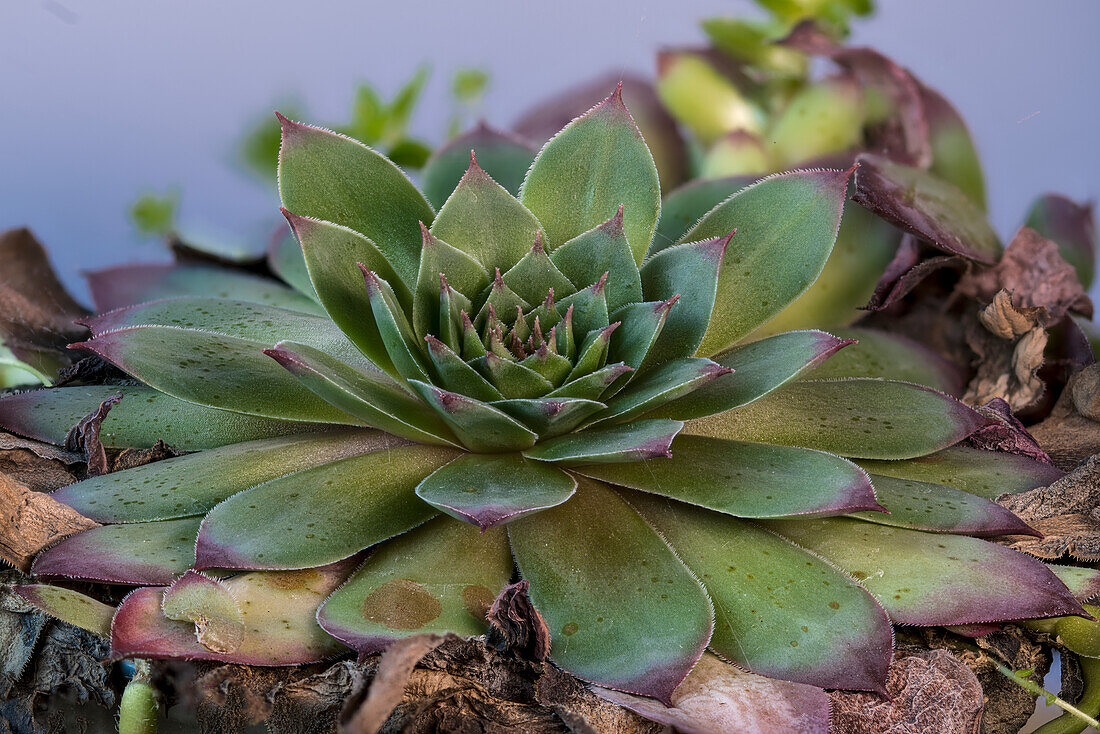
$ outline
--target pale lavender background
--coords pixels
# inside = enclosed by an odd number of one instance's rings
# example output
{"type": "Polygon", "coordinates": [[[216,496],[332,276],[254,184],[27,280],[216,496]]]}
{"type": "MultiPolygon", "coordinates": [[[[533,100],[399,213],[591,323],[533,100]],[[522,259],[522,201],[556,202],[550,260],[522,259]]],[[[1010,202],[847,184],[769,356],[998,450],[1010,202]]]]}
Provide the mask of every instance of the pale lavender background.
{"type": "MultiPolygon", "coordinates": [[[[340,119],[346,111],[354,81],[366,77],[391,93],[421,60],[436,70],[415,124],[416,132],[438,141],[448,118],[446,83],[455,66],[483,65],[493,73],[485,114],[492,123],[509,123],[524,106],[565,85],[614,67],[652,72],[654,51],[659,45],[698,42],[697,19],[751,9],[746,1],[528,0],[356,2],[259,0],[0,0],[0,228],[28,223],[51,248],[64,279],[83,296],[78,270],[114,261],[163,257],[159,244],[138,241],[124,215],[137,192],[177,185],[183,193],[183,219],[256,239],[275,215],[275,194],[232,168],[233,146],[243,126],[288,93],[301,97],[319,119],[340,119]]],[[[975,131],[986,165],[995,224],[1006,235],[1015,229],[1034,194],[1053,188],[1083,199],[1097,196],[1100,155],[1097,139],[1100,4],[1092,0],[1013,0],[882,0],[879,15],[857,27],[855,41],[875,44],[905,63],[956,103],[975,131]]]]}

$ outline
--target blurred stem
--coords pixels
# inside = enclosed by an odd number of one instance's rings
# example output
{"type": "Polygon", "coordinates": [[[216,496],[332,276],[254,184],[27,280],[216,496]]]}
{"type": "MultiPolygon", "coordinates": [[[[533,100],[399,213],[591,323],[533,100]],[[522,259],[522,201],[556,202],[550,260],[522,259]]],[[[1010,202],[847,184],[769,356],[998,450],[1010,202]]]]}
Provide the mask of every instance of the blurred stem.
{"type": "MultiPolygon", "coordinates": [[[[1068,712],[1040,728],[1034,734],[1067,734],[1083,731],[1086,726],[1100,727],[1100,723],[1093,717],[1052,693],[1048,692],[1037,683],[998,662],[994,661],[998,671],[1017,684],[1034,695],[1045,698],[1048,706],[1053,704],[1068,712]]],[[[1082,669],[1087,686],[1080,702],[1087,710],[1092,699],[1096,699],[1091,709],[1095,714],[1100,703],[1100,690],[1096,690],[1100,684],[1097,674],[1099,659],[1081,658],[1082,669]]]]}
{"type": "Polygon", "coordinates": [[[1080,657],[1079,661],[1081,665],[1085,686],[1084,690],[1076,708],[1068,708],[1066,713],[1036,729],[1035,734],[1079,734],[1089,725],[1097,727],[1096,715],[1100,715],[1100,659],[1094,658],[1080,657]],[[1087,717],[1089,723],[1086,723],[1082,716],[1087,717]]]}
{"type": "Polygon", "coordinates": [[[119,718],[119,734],[156,734],[159,709],[158,694],[151,681],[151,666],[148,660],[134,660],[135,674],[126,686],[121,699],[119,718]]]}

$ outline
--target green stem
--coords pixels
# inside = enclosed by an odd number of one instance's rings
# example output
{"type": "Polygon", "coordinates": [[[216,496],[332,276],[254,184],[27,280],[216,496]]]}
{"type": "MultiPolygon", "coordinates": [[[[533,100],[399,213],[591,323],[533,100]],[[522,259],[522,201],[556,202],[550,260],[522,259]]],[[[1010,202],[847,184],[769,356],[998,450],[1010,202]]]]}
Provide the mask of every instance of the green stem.
{"type": "Polygon", "coordinates": [[[147,660],[135,660],[135,675],[128,683],[123,693],[119,713],[119,734],[156,734],[159,709],[158,694],[151,682],[151,666],[147,660]]]}
{"type": "Polygon", "coordinates": [[[1033,734],[1079,734],[1089,725],[1097,727],[1096,717],[1100,714],[1100,659],[1081,657],[1079,659],[1085,684],[1084,691],[1074,710],[1067,709],[1066,713],[1038,728],[1033,734]]]}

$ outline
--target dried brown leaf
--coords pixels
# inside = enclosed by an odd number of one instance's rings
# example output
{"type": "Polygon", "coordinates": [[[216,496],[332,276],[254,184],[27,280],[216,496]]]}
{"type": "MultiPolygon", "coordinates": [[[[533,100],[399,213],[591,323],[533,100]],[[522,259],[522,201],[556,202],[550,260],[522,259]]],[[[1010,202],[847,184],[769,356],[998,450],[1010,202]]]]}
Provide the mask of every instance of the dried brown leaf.
{"type": "Polygon", "coordinates": [[[1100,561],[1100,455],[1095,455],[1069,474],[1049,486],[996,498],[997,502],[1017,515],[1029,525],[1044,534],[1043,538],[1012,536],[1011,547],[1046,560],[1054,560],[1067,556],[1073,559],[1091,562],[1100,561]]]}
{"type": "Polygon", "coordinates": [[[376,734],[405,695],[405,690],[414,669],[423,657],[441,644],[445,638],[436,634],[419,634],[402,639],[392,644],[382,656],[375,676],[366,692],[366,697],[360,702],[350,698],[341,717],[341,731],[350,734],[376,734]]]}
{"type": "Polygon", "coordinates": [[[5,475],[0,474],[0,557],[22,571],[27,571],[35,555],[43,549],[66,536],[98,526],[96,522],[84,517],[71,508],[58,502],[47,495],[33,490],[5,475]]]}

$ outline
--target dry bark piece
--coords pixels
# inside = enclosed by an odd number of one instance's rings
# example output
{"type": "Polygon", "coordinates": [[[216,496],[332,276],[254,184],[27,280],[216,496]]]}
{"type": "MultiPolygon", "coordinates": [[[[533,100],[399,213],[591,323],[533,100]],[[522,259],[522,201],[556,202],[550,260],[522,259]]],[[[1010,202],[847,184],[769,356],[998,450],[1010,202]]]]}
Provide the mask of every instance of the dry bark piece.
{"type": "Polygon", "coordinates": [[[986,304],[1001,290],[1008,290],[1016,307],[1024,309],[1041,307],[1047,310],[1049,321],[1045,325],[1059,322],[1070,311],[1092,318],[1093,305],[1078,279],[1076,270],[1062,258],[1057,244],[1029,228],[1023,226],[1017,232],[998,263],[992,267],[979,269],[964,276],[958,287],[960,292],[986,304]]]}
{"type": "Polygon", "coordinates": [[[1048,322],[1045,309],[1040,307],[1016,308],[1006,290],[996,292],[991,303],[979,313],[979,323],[970,325],[966,332],[966,341],[979,358],[976,374],[970,383],[963,399],[968,404],[983,404],[998,398],[1005,400],[1013,411],[1020,411],[1036,403],[1044,393],[1045,385],[1037,373],[1043,364],[1048,335],[1045,326],[1048,322]]]}
{"type": "Polygon", "coordinates": [[[0,432],[0,473],[9,477],[35,491],[51,491],[70,484],[80,478],[75,464],[83,463],[83,456],[40,442],[0,432]]]}
{"type": "Polygon", "coordinates": [[[1031,434],[1046,448],[1056,466],[1069,471],[1092,455],[1100,452],[1100,423],[1086,413],[1095,413],[1095,407],[1100,401],[1100,364],[1093,364],[1079,371],[1071,377],[1047,418],[1030,429],[1031,434]]]}
{"type": "Polygon", "coordinates": [[[420,634],[401,639],[390,646],[379,661],[377,671],[363,699],[355,695],[349,698],[340,719],[341,731],[347,734],[377,734],[392,712],[404,697],[407,684],[414,669],[423,657],[441,644],[445,638],[437,634],[420,634]]]}
{"type": "Polygon", "coordinates": [[[997,498],[997,502],[1013,512],[1029,525],[1044,534],[1043,538],[1012,536],[1011,545],[1016,549],[1046,560],[1055,560],[1067,555],[1076,560],[1091,562],[1100,561],[1100,455],[1096,455],[1072,472],[1049,486],[997,498]]]}
{"type": "Polygon", "coordinates": [[[983,707],[983,690],[973,672],[947,650],[939,649],[929,650],[912,647],[899,647],[890,666],[887,682],[888,695],[885,699],[870,693],[830,692],[833,708],[832,731],[837,734],[925,734],[931,732],[977,732],[980,725],[983,707]]]}
{"type": "Polygon", "coordinates": [[[32,560],[38,552],[69,535],[99,526],[96,522],[84,517],[70,507],[61,504],[47,495],[33,490],[7,476],[0,474],[0,557],[22,571],[29,570],[32,560]]]}
{"type": "Polygon", "coordinates": [[[486,643],[498,651],[503,652],[510,651],[532,660],[543,661],[549,657],[550,647],[550,635],[544,620],[532,603],[527,593],[529,585],[525,579],[504,588],[494,601],[487,616],[490,627],[486,643]]]}

